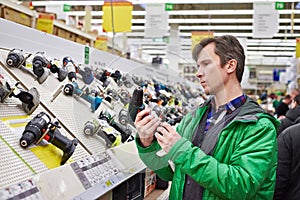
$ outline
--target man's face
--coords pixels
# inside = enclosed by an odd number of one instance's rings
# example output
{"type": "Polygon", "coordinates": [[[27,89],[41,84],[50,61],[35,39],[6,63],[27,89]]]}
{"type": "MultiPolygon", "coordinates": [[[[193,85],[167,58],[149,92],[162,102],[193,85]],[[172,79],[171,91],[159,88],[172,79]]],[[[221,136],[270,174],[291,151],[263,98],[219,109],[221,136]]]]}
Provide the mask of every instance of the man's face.
{"type": "Polygon", "coordinates": [[[224,81],[226,73],[223,67],[222,69],[220,65],[220,60],[219,56],[214,53],[215,45],[214,43],[210,43],[202,49],[198,56],[198,62],[197,60],[198,70],[196,76],[200,79],[200,83],[203,87],[204,91],[207,95],[215,95],[219,92],[223,90],[224,90],[224,81]]]}

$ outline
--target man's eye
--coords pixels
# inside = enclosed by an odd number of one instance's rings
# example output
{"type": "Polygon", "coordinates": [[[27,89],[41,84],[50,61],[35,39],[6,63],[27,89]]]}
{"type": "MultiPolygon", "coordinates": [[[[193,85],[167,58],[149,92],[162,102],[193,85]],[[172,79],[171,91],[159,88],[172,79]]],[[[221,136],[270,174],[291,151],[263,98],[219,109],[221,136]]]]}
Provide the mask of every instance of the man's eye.
{"type": "Polygon", "coordinates": [[[210,63],[209,62],[205,62],[201,65],[206,66],[210,63]]]}

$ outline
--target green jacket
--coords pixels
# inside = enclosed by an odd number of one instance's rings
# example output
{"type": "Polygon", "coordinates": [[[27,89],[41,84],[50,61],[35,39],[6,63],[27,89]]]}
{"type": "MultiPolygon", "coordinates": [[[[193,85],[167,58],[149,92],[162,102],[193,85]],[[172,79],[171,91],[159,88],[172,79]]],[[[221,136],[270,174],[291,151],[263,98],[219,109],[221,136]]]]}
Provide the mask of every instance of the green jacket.
{"type": "Polygon", "coordinates": [[[156,140],[149,147],[145,148],[141,147],[136,139],[136,142],[140,157],[146,165],[162,178],[162,179],[172,181],[169,199],[172,200],[182,199],[186,173],[204,187],[203,199],[232,199],[236,200],[241,199],[272,199],[275,185],[277,161],[277,154],[276,131],[279,125],[279,121],[267,113],[255,102],[248,97],[237,116],[222,131],[211,156],[205,154],[199,147],[195,146],[191,143],[192,137],[202,116],[208,108],[208,103],[201,105],[196,111],[185,116],[176,129],[182,137],[171,149],[168,154],[160,157],[156,154],[161,148],[156,140]],[[169,164],[171,160],[175,166],[174,173],[169,164]]]}

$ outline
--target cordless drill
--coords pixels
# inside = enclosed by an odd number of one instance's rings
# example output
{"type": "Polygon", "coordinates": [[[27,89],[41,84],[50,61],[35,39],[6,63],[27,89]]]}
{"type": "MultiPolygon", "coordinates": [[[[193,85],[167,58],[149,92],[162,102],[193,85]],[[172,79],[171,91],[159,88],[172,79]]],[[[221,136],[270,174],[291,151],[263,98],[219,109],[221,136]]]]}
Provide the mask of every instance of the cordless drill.
{"type": "Polygon", "coordinates": [[[8,54],[6,61],[6,64],[10,67],[19,67],[25,62],[25,58],[24,55],[23,50],[17,49],[12,49],[8,54]]]}
{"type": "Polygon", "coordinates": [[[41,84],[46,80],[49,74],[49,70],[47,69],[48,67],[49,69],[50,63],[45,56],[44,52],[37,52],[34,57],[32,61],[33,71],[34,73],[37,77],[38,82],[41,84]]]}
{"type": "Polygon", "coordinates": [[[98,118],[93,118],[85,123],[84,125],[84,129],[83,131],[85,135],[92,136],[96,134],[97,135],[105,141],[107,147],[109,148],[114,146],[118,146],[121,142],[122,139],[120,134],[111,128],[111,127],[106,120],[101,120],[98,118]]]}
{"type": "Polygon", "coordinates": [[[136,116],[138,113],[139,112],[145,109],[145,106],[143,102],[143,89],[141,87],[137,87],[133,92],[133,94],[129,102],[128,111],[129,118],[132,124],[135,122],[136,116]]]}
{"type": "Polygon", "coordinates": [[[87,135],[93,135],[95,134],[99,136],[105,140],[107,147],[110,147],[119,145],[120,143],[124,143],[124,142],[133,140],[133,138],[131,134],[132,132],[129,128],[125,128],[120,124],[114,121],[110,114],[106,111],[101,111],[98,118],[96,119],[92,119],[86,122],[84,126],[84,133],[87,135]],[[113,131],[110,127],[110,126],[114,128],[117,132],[113,131]]]}
{"type": "Polygon", "coordinates": [[[33,118],[26,126],[21,138],[20,139],[20,145],[22,148],[26,148],[32,144],[35,143],[35,144],[39,144],[42,140],[43,139],[47,141],[57,147],[63,151],[63,155],[61,161],[61,165],[65,164],[68,159],[72,156],[78,143],[77,139],[70,140],[66,137],[62,135],[58,129],[59,128],[58,122],[56,122],[52,123],[49,115],[43,112],[41,112],[33,118]]]}
{"type": "Polygon", "coordinates": [[[50,61],[50,65],[48,65],[48,67],[52,73],[57,73],[57,78],[59,81],[63,81],[67,76],[68,72],[66,68],[61,68],[51,62],[50,61]]]}
{"type": "Polygon", "coordinates": [[[131,136],[132,131],[129,129],[124,127],[119,123],[116,122],[110,114],[106,111],[101,111],[98,118],[101,120],[104,120],[111,126],[121,134],[121,142],[123,143],[127,141],[131,136]]]}
{"type": "Polygon", "coordinates": [[[17,87],[19,83],[18,81],[12,88],[11,86],[8,82],[6,78],[2,75],[0,73],[0,102],[2,103],[8,98],[14,97],[19,99],[22,103],[22,107],[26,113],[30,115],[36,109],[40,102],[40,97],[39,93],[37,89],[33,87],[28,92],[23,90],[22,89],[17,87]],[[16,91],[18,88],[19,93],[16,93],[16,91]]]}

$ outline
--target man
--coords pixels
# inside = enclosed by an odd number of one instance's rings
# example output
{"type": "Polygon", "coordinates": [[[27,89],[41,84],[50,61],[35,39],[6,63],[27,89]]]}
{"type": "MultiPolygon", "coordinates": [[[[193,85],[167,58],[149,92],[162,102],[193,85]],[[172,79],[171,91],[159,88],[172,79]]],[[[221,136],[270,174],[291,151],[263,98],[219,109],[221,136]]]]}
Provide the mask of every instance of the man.
{"type": "Polygon", "coordinates": [[[285,117],[283,116],[285,116],[287,111],[289,110],[289,106],[291,103],[293,99],[290,95],[286,95],[282,101],[278,106],[276,112],[277,118],[281,119],[285,117]]]}
{"type": "Polygon", "coordinates": [[[277,156],[276,131],[279,121],[267,113],[253,100],[243,94],[240,83],[243,75],[245,58],[244,51],[237,39],[232,36],[227,35],[203,40],[193,49],[193,56],[198,66],[197,76],[206,94],[212,96],[193,112],[185,116],[175,130],[166,123],[161,123],[157,118],[150,114],[150,110],[146,109],[137,114],[135,123],[138,133],[136,142],[140,157],[147,166],[163,179],[172,181],[169,199],[236,199],[272,199],[275,185],[277,156]],[[161,149],[165,151],[164,155],[156,153],[161,149]],[[172,168],[169,163],[173,164],[172,168]]]}
{"type": "Polygon", "coordinates": [[[284,118],[280,119],[281,123],[278,130],[278,135],[281,134],[282,131],[288,127],[292,125],[300,122],[300,95],[296,95],[298,96],[295,96],[291,104],[291,109],[287,111],[287,112],[284,118]]]}
{"type": "Polygon", "coordinates": [[[278,137],[278,163],[277,172],[276,185],[274,197],[275,200],[300,200],[300,184],[299,180],[300,174],[300,134],[299,130],[300,128],[300,124],[296,124],[289,127],[282,132],[278,137]]]}

